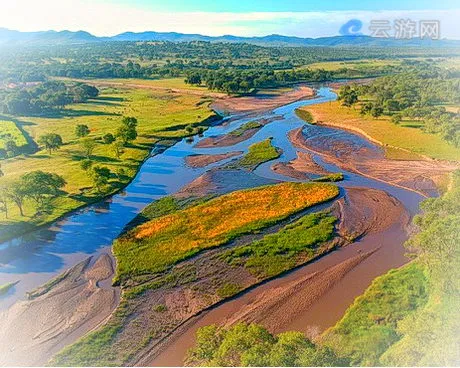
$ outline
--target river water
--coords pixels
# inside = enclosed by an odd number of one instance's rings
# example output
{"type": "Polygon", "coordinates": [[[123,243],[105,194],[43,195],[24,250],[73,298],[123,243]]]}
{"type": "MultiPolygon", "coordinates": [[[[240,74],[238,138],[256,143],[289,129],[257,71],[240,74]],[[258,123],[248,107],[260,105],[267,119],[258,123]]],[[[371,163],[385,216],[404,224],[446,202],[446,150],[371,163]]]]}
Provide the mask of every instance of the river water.
{"type": "MultiPolygon", "coordinates": [[[[112,241],[118,236],[125,226],[129,222],[148,204],[154,200],[176,192],[211,168],[222,165],[235,158],[228,159],[202,168],[191,168],[185,164],[185,157],[194,154],[215,154],[233,151],[247,151],[249,145],[269,137],[273,137],[273,144],[283,150],[281,157],[276,160],[260,165],[254,172],[258,177],[273,180],[296,180],[275,173],[269,168],[276,162],[285,162],[295,158],[297,149],[292,146],[287,137],[288,132],[304,125],[304,132],[309,138],[320,137],[339,137],[352,143],[356,148],[365,147],[376,152],[381,149],[360,137],[351,133],[321,126],[306,125],[295,114],[295,108],[316,103],[325,103],[336,99],[336,95],[327,87],[320,87],[315,98],[288,104],[268,113],[262,113],[256,116],[238,118],[232,117],[224,119],[223,123],[212,127],[206,131],[202,137],[194,137],[194,143],[183,140],[172,147],[147,159],[133,181],[126,187],[124,191],[96,204],[75,212],[49,226],[0,245],[0,284],[19,281],[7,294],[0,298],[0,309],[9,307],[16,301],[25,297],[26,292],[42,284],[58,274],[89,256],[109,252],[112,241]],[[194,144],[207,137],[224,134],[251,120],[272,117],[282,114],[283,118],[266,125],[248,140],[230,147],[196,148],[194,144]]],[[[399,188],[352,173],[343,171],[332,165],[324,163],[319,156],[313,156],[316,161],[332,172],[344,172],[345,180],[338,185],[345,186],[361,186],[384,190],[401,201],[411,215],[415,213],[422,197],[416,193],[399,188]]],[[[340,299],[343,306],[336,314],[340,313],[369,282],[374,277],[393,267],[401,265],[404,261],[402,243],[403,239],[395,239],[386,249],[387,257],[374,267],[374,272],[366,272],[367,278],[356,274],[356,280],[352,281],[348,295],[340,299]]],[[[220,307],[220,312],[209,312],[210,317],[202,319],[195,327],[222,318],[225,311],[244,306],[247,301],[251,299],[249,295],[220,307]]],[[[325,257],[323,263],[332,262],[333,257],[346,256],[347,250],[325,257]]],[[[317,310],[312,312],[311,318],[324,312],[320,305],[317,310]]],[[[306,324],[308,320],[300,319],[298,323],[306,324]]],[[[156,363],[169,363],[160,358],[156,363]]],[[[170,354],[164,354],[163,359],[167,359],[170,354]]],[[[186,333],[182,338],[190,340],[186,333]]],[[[257,181],[246,185],[257,185],[257,181]]],[[[194,328],[187,333],[192,334],[194,328]]]]}

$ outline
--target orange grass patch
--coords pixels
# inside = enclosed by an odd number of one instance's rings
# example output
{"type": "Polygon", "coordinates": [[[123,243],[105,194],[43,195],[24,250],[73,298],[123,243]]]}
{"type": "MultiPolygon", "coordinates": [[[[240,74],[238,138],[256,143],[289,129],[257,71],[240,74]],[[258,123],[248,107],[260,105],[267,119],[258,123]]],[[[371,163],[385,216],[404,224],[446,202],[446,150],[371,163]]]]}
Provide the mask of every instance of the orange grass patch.
{"type": "Polygon", "coordinates": [[[275,185],[265,186],[253,189],[234,192],[209,201],[203,204],[152,220],[140,226],[115,242],[114,251],[118,262],[117,277],[118,281],[124,280],[126,276],[143,274],[163,271],[172,265],[195,254],[201,250],[218,246],[224,244],[240,235],[261,229],[313,205],[332,199],[340,193],[335,185],[320,183],[282,183],[275,185]]]}

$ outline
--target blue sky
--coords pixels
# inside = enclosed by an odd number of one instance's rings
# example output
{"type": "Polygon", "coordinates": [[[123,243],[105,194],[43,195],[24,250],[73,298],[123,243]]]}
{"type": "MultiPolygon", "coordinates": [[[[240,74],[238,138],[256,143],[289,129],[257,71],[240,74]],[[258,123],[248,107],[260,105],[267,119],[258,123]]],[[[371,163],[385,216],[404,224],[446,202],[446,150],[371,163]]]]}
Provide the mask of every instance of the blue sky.
{"type": "Polygon", "coordinates": [[[25,31],[52,30],[85,30],[99,36],[107,36],[129,31],[137,32],[148,31],[195,33],[217,36],[227,34],[243,36],[260,36],[270,34],[279,34],[303,37],[337,36],[341,27],[351,19],[359,19],[362,23],[361,33],[370,34],[369,23],[374,20],[385,20],[391,23],[399,19],[409,19],[416,22],[423,20],[438,20],[441,25],[441,38],[460,39],[460,28],[457,23],[460,18],[460,2],[452,0],[387,0],[383,1],[293,0],[235,0],[229,1],[205,0],[0,0],[0,27],[25,31]]]}
{"type": "MultiPolygon", "coordinates": [[[[187,0],[115,0],[115,2],[122,4],[128,4],[154,10],[189,12],[199,11],[212,12],[296,12],[319,11],[362,10],[415,10],[438,9],[450,9],[455,8],[459,1],[451,0],[444,1],[424,0],[396,0],[374,1],[352,0],[345,1],[335,0],[252,0],[241,1],[235,0],[230,1],[206,0],[193,1],[187,0]]],[[[106,0],[107,3],[114,2],[106,0]]]]}

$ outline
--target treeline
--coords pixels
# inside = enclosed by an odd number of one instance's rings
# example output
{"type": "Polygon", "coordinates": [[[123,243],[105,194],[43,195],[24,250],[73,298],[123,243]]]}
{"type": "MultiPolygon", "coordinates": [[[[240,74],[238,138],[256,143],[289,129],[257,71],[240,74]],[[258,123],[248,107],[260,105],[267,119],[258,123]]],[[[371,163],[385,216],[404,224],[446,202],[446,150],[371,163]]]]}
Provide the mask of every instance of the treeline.
{"type": "MultiPolygon", "coordinates": [[[[150,78],[182,76],[188,71],[195,69],[214,70],[226,69],[239,70],[252,70],[259,69],[284,70],[296,68],[316,62],[338,60],[342,61],[377,58],[382,59],[402,57],[431,56],[435,57],[457,55],[459,50],[426,49],[418,48],[407,49],[398,48],[320,47],[265,47],[247,44],[199,42],[110,42],[104,43],[76,45],[15,47],[3,48],[0,54],[0,80],[10,82],[30,82],[43,81],[48,77],[53,76],[79,78],[89,77],[96,78],[150,78]]],[[[357,73],[348,68],[350,74],[357,73]]]]}
{"type": "Polygon", "coordinates": [[[376,118],[382,115],[388,115],[395,124],[399,124],[404,119],[412,120],[419,124],[419,128],[429,133],[439,134],[447,141],[460,148],[460,118],[458,112],[450,112],[442,105],[449,104],[460,105],[460,76],[458,72],[441,69],[424,64],[404,72],[379,78],[368,85],[343,86],[339,91],[339,98],[345,106],[351,106],[360,102],[361,115],[369,114],[376,118]]]}
{"type": "Polygon", "coordinates": [[[57,81],[47,81],[49,82],[39,83],[35,86],[10,88],[0,90],[0,111],[7,114],[18,115],[36,114],[55,109],[62,108],[67,105],[73,103],[79,103],[87,101],[88,99],[97,97],[99,93],[98,88],[82,83],[65,83],[57,81]]]}
{"type": "Polygon", "coordinates": [[[247,93],[254,89],[279,86],[288,83],[304,81],[317,82],[329,80],[333,78],[334,73],[320,69],[316,70],[304,69],[297,70],[276,72],[273,70],[258,69],[249,71],[227,70],[212,71],[206,70],[195,70],[187,74],[185,82],[189,84],[199,85],[203,84],[212,90],[223,91],[229,93],[247,93]]]}

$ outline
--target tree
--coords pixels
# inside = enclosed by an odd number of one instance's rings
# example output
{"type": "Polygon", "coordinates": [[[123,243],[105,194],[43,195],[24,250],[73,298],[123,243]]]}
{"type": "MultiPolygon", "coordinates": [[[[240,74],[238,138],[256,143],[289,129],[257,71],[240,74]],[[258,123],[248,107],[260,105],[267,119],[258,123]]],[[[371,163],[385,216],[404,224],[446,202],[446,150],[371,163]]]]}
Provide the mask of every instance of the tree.
{"type": "Polygon", "coordinates": [[[21,180],[17,182],[12,184],[10,188],[7,189],[6,195],[11,201],[15,203],[19,210],[21,216],[24,216],[23,205],[24,201],[26,197],[26,191],[21,180]]]}
{"type": "Polygon", "coordinates": [[[95,166],[92,168],[91,175],[94,186],[98,192],[101,192],[101,189],[106,185],[107,185],[111,175],[110,171],[107,167],[95,166]]]}
{"type": "Polygon", "coordinates": [[[378,105],[376,105],[372,107],[371,112],[372,117],[377,118],[383,114],[383,108],[380,106],[378,105]]]}
{"type": "Polygon", "coordinates": [[[399,124],[402,120],[402,118],[401,114],[393,114],[391,118],[391,122],[395,124],[399,124]]]}
{"type": "Polygon", "coordinates": [[[90,134],[90,130],[88,126],[87,125],[79,124],[78,124],[75,129],[75,135],[79,138],[85,137],[89,135],[90,134]]]}
{"type": "Polygon", "coordinates": [[[123,149],[124,145],[122,141],[118,140],[115,140],[111,145],[112,150],[116,158],[119,159],[122,153],[123,153],[123,149]]]}
{"type": "Polygon", "coordinates": [[[92,167],[93,163],[94,162],[89,159],[86,159],[81,161],[80,166],[84,171],[88,171],[92,167]]]}
{"type": "Polygon", "coordinates": [[[106,144],[110,144],[114,142],[115,140],[115,138],[113,134],[109,133],[105,134],[102,138],[103,142],[106,144]]]}
{"type": "Polygon", "coordinates": [[[52,151],[56,151],[58,149],[63,145],[63,141],[61,136],[57,134],[53,133],[49,133],[39,137],[38,142],[40,145],[44,146],[44,148],[48,150],[48,151],[51,156],[52,151]]]}
{"type": "Polygon", "coordinates": [[[80,147],[82,148],[87,159],[89,159],[91,156],[93,152],[96,147],[96,142],[94,139],[90,138],[83,138],[80,143],[80,147]]]}
{"type": "Polygon", "coordinates": [[[6,213],[5,214],[5,218],[9,219],[8,218],[8,192],[6,187],[0,187],[0,212],[6,213]]]}
{"type": "Polygon", "coordinates": [[[356,90],[350,86],[348,85],[347,85],[340,87],[338,99],[342,101],[342,105],[345,106],[350,107],[357,102],[358,102],[358,94],[356,90]]]}
{"type": "Polygon", "coordinates": [[[39,170],[37,171],[30,172],[21,176],[21,185],[26,196],[34,200],[38,206],[43,206],[46,200],[54,197],[59,194],[59,190],[66,185],[66,181],[60,176],[58,174],[45,172],[39,170]]]}
{"type": "Polygon", "coordinates": [[[188,134],[189,132],[189,134],[193,132],[194,129],[192,125],[187,125],[185,129],[188,134]]]}
{"type": "Polygon", "coordinates": [[[18,149],[16,142],[13,140],[8,140],[5,144],[5,148],[8,157],[12,157],[16,156],[19,150],[18,149]]]}
{"type": "Polygon", "coordinates": [[[132,117],[124,117],[122,121],[122,125],[118,128],[116,135],[116,137],[120,139],[123,143],[123,145],[125,145],[129,142],[135,140],[137,137],[137,132],[136,128],[138,123],[136,118],[132,117]]]}

